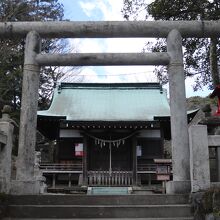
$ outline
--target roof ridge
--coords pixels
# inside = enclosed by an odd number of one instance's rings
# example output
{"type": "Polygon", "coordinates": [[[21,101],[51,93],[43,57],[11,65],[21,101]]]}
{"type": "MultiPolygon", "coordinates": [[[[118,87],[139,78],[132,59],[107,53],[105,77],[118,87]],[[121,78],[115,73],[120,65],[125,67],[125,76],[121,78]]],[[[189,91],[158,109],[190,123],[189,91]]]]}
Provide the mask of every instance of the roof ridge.
{"type": "Polygon", "coordinates": [[[162,90],[162,87],[160,83],[142,83],[144,82],[140,83],[71,83],[61,82],[58,86],[58,90],[66,89],[71,88],[83,89],[84,88],[89,89],[87,88],[92,88],[97,89],[95,88],[108,89],[112,89],[117,88],[124,89],[133,89],[131,88],[140,89],[147,89],[145,88],[152,89],[158,89],[162,90]]]}

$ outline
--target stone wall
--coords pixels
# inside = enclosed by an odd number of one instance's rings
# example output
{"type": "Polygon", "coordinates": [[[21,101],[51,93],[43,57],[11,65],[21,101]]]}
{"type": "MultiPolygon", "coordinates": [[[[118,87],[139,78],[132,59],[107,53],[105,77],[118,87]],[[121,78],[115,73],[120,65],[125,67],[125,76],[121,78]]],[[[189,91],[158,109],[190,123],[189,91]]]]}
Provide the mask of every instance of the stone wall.
{"type": "Polygon", "coordinates": [[[208,190],[204,192],[200,192],[194,193],[192,195],[192,201],[194,209],[195,220],[219,220],[220,218],[220,187],[214,187],[216,188],[211,188],[208,190]]]}

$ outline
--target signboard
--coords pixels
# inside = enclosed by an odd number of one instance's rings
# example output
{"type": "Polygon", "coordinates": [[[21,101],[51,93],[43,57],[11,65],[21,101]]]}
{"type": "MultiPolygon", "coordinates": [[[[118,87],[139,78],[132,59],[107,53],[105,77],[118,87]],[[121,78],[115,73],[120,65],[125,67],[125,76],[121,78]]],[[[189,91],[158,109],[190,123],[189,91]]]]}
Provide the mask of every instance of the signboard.
{"type": "Polygon", "coordinates": [[[168,181],[170,180],[171,170],[171,160],[169,159],[154,159],[154,161],[156,165],[156,172],[157,180],[162,181],[168,181]]]}
{"type": "Polygon", "coordinates": [[[140,146],[136,146],[136,152],[137,156],[142,156],[142,147],[140,146]]]}
{"type": "Polygon", "coordinates": [[[169,167],[166,165],[162,165],[164,164],[160,165],[157,165],[157,169],[156,170],[157,174],[168,174],[169,172],[169,167]]]}
{"type": "Polygon", "coordinates": [[[164,175],[166,174],[157,174],[157,180],[162,181],[169,181],[170,179],[170,175],[168,174],[164,175]]]}
{"type": "Polygon", "coordinates": [[[84,153],[83,150],[83,143],[76,143],[75,146],[75,156],[80,157],[82,157],[84,153]]]}

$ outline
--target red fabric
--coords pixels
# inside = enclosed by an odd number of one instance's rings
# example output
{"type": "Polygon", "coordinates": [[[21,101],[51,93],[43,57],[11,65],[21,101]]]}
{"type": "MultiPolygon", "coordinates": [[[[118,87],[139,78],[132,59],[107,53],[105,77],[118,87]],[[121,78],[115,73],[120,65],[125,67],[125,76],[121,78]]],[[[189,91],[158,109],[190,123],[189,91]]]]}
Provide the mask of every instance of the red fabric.
{"type": "Polygon", "coordinates": [[[212,93],[211,93],[209,97],[211,98],[218,97],[218,106],[216,107],[218,107],[215,114],[213,115],[218,116],[220,116],[220,83],[219,86],[218,84],[212,93]]]}
{"type": "Polygon", "coordinates": [[[220,84],[218,85],[217,85],[213,92],[210,94],[210,98],[213,98],[217,96],[219,99],[220,97],[220,84]]]}

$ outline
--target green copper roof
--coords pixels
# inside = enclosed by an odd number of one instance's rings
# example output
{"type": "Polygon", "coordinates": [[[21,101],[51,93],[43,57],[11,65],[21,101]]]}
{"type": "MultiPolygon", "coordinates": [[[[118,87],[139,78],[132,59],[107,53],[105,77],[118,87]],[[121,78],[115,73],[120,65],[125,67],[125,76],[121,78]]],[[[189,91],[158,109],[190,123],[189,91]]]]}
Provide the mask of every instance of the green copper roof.
{"type": "Polygon", "coordinates": [[[38,115],[43,116],[64,116],[67,120],[76,121],[150,121],[154,120],[154,116],[160,117],[161,116],[170,116],[170,109],[166,95],[158,83],[122,83],[106,84],[84,83],[60,83],[62,84],[55,89],[53,99],[50,108],[45,111],[38,111],[38,115]]]}

